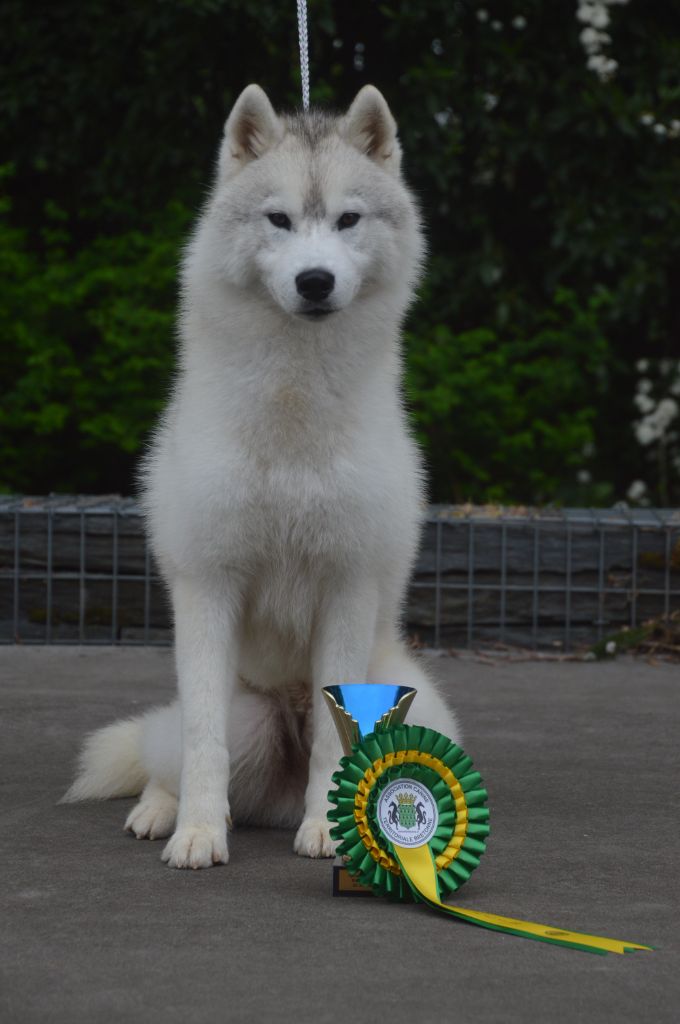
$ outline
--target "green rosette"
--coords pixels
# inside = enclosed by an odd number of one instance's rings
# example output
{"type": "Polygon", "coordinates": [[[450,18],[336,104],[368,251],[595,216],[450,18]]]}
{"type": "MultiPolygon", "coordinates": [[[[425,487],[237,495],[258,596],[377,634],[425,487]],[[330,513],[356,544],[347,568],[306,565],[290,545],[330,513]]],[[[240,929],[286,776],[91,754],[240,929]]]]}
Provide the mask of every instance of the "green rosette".
{"type": "Polygon", "coordinates": [[[405,880],[392,842],[381,824],[378,811],[381,795],[396,782],[413,782],[429,792],[436,808],[436,828],[427,841],[436,865],[439,890],[442,899],[465,883],[480,862],[489,832],[489,810],[485,805],[487,797],[480,774],[473,770],[472,760],[446,736],[431,729],[415,725],[400,725],[387,730],[370,733],[352,747],[352,754],[341,759],[339,768],[331,778],[336,787],[327,794],[331,807],[327,815],[332,824],[331,837],[340,843],[337,853],[345,859],[348,872],[362,884],[373,888],[374,893],[406,901],[419,901],[418,895],[405,880]]]}

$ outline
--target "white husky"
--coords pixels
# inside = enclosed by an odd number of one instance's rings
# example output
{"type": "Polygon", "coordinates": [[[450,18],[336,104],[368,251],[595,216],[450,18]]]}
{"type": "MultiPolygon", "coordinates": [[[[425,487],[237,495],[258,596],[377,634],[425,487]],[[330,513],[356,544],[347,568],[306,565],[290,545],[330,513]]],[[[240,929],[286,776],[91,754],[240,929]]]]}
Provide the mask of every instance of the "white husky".
{"type": "Polygon", "coordinates": [[[279,118],[262,89],[252,84],[241,94],[226,124],[215,183],[183,263],[179,369],[174,390],[142,468],[143,500],[153,549],[173,602],[179,701],[91,734],[82,751],[79,776],[64,799],[73,800],[142,794],[125,825],[140,838],[170,837],[161,858],[173,867],[203,867],[228,861],[226,824],[233,820],[298,828],[293,848],[314,858],[334,853],[326,817],[328,784],[341,752],[320,688],[342,682],[390,682],[418,687],[411,718],[456,738],[456,721],[400,633],[399,621],[422,526],[424,476],[419,452],[408,428],[401,392],[400,326],[421,268],[423,245],[416,206],[400,175],[400,150],[394,121],[382,95],[372,86],[363,88],[342,118],[313,113],[279,118]]]}

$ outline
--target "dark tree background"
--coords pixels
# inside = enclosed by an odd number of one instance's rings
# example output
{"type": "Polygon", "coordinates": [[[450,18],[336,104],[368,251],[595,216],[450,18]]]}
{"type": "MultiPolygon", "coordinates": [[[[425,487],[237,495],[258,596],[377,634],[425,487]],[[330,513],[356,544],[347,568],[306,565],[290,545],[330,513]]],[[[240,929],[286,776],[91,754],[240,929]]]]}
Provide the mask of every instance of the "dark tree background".
{"type": "MultiPolygon", "coordinates": [[[[415,426],[429,454],[432,499],[605,504],[624,498],[663,505],[680,499],[680,262],[680,6],[663,0],[611,5],[606,53],[619,67],[607,81],[588,67],[575,0],[430,1],[393,3],[317,0],[309,4],[313,101],[342,109],[368,80],[383,89],[400,123],[408,177],[422,202],[430,243],[429,273],[407,327],[408,394],[415,426]]],[[[2,0],[0,87],[1,152],[0,287],[2,402],[0,406],[0,489],[22,491],[132,491],[132,469],[168,387],[172,363],[176,269],[180,247],[208,185],[224,118],[243,85],[257,80],[280,108],[299,103],[295,3],[221,0],[151,0],[23,2],[2,0]]]]}

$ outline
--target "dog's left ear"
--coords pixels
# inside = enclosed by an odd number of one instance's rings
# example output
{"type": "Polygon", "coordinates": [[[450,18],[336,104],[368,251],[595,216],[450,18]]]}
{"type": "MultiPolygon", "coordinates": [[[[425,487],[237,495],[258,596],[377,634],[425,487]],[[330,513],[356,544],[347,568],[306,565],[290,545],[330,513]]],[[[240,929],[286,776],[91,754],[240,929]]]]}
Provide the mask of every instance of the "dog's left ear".
{"type": "Polygon", "coordinates": [[[340,128],[341,135],[351,144],[390,173],[398,174],[401,160],[401,150],[397,136],[397,126],[386,101],[378,89],[371,85],[366,85],[358,93],[341,123],[340,128]]]}
{"type": "Polygon", "coordinates": [[[219,162],[221,175],[231,176],[248,163],[260,157],[282,139],[284,132],[283,124],[276,114],[264,90],[256,84],[251,84],[245,88],[238,98],[226,122],[219,162]]]}

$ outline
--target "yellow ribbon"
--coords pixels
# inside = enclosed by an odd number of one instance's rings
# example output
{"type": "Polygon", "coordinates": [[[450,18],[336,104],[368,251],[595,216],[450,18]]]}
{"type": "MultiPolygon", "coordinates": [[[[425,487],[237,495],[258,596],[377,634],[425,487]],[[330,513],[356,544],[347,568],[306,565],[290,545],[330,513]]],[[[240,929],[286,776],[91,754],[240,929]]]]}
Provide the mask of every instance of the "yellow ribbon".
{"type": "Polygon", "coordinates": [[[440,901],[434,858],[428,844],[418,847],[405,847],[392,845],[403,872],[409,883],[427,903],[464,920],[489,928],[604,955],[609,952],[620,954],[636,950],[652,951],[653,947],[609,938],[574,932],[546,925],[514,919],[446,904],[440,901]]]}

